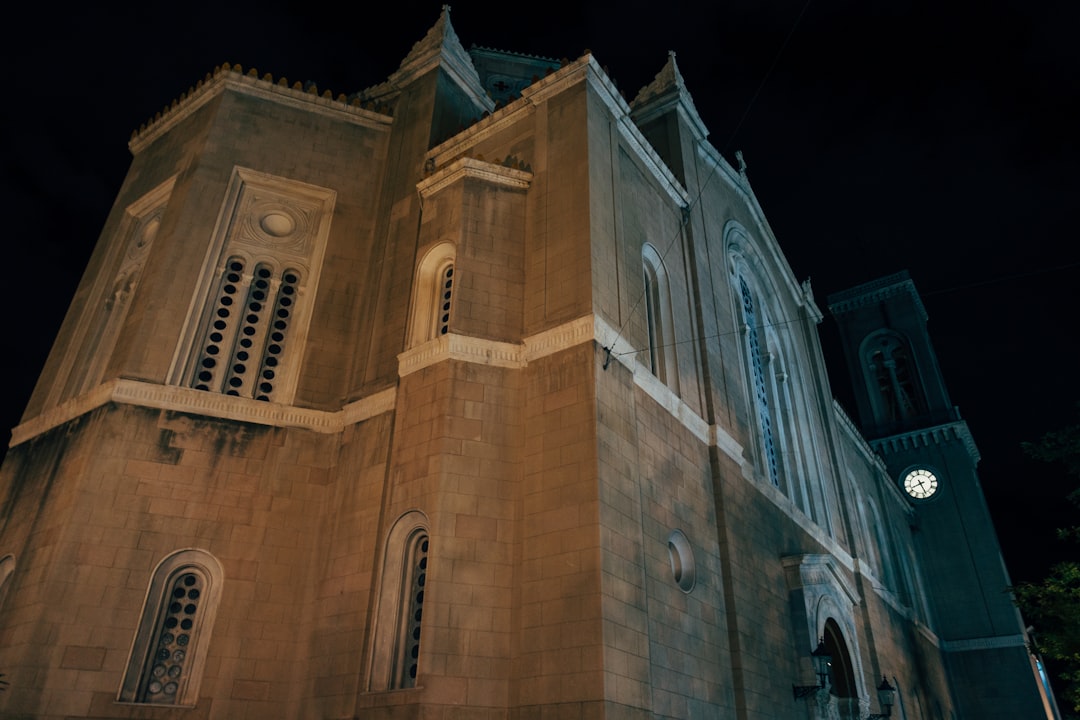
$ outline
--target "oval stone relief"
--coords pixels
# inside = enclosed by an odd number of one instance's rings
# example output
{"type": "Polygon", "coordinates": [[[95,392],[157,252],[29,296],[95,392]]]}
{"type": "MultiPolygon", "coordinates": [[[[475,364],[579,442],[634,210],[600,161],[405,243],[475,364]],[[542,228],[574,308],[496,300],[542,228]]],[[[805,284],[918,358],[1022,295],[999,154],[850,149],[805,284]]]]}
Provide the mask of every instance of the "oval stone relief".
{"type": "Polygon", "coordinates": [[[293,218],[286,214],[278,212],[270,212],[263,216],[260,222],[261,229],[269,235],[275,237],[283,237],[289,235],[295,230],[296,224],[293,218]]]}

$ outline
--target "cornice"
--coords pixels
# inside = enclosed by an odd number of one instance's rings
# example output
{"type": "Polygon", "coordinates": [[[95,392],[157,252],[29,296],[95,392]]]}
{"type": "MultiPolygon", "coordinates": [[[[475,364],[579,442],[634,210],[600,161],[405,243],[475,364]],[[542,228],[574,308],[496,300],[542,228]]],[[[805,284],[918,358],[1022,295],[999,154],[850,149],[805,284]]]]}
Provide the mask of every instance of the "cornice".
{"type": "Polygon", "coordinates": [[[867,306],[876,305],[889,298],[905,294],[909,296],[924,321],[928,320],[928,315],[919,295],[907,271],[902,271],[874,280],[843,291],[831,294],[827,298],[828,307],[833,314],[845,313],[867,306]]]}
{"type": "Polygon", "coordinates": [[[483,365],[519,369],[526,366],[524,345],[483,339],[453,333],[449,333],[400,353],[398,371],[399,377],[404,377],[432,365],[448,360],[456,360],[483,365]]]}
{"type": "Polygon", "coordinates": [[[347,426],[392,410],[395,404],[396,388],[390,388],[377,392],[333,412],[258,401],[180,387],[127,379],[115,379],[100,385],[89,392],[62,404],[14,428],[10,445],[13,447],[110,402],[279,427],[298,427],[322,433],[337,433],[347,426]]]}
{"type": "Polygon", "coordinates": [[[497,49],[492,47],[479,45],[474,43],[470,47],[468,51],[470,55],[475,53],[499,57],[504,56],[534,60],[555,64],[559,63],[556,59],[538,55],[497,49]]]}
{"type": "Polygon", "coordinates": [[[421,196],[426,199],[464,178],[470,178],[516,190],[527,190],[534,176],[531,172],[468,157],[461,157],[417,183],[417,189],[421,196]]]}
{"type": "Polygon", "coordinates": [[[555,327],[535,334],[524,339],[525,359],[527,363],[548,356],[565,349],[593,340],[595,336],[594,327],[594,316],[587,315],[555,327]]]}
{"type": "Polygon", "coordinates": [[[925,447],[940,446],[958,441],[963,444],[973,463],[977,465],[981,457],[966,422],[961,420],[868,441],[871,447],[880,454],[898,453],[925,447]]]}
{"type": "Polygon", "coordinates": [[[389,128],[393,118],[380,111],[385,109],[370,102],[365,106],[359,98],[340,94],[336,97],[327,89],[320,96],[314,83],[303,84],[298,81],[290,86],[286,77],[282,77],[275,83],[269,72],[260,77],[254,67],[245,74],[239,64],[231,66],[227,63],[217,67],[210,73],[133,133],[129,143],[129,150],[135,155],[171,129],[188,118],[205,105],[228,90],[329,117],[333,119],[379,130],[389,128]]]}
{"type": "MultiPolygon", "coordinates": [[[[336,411],[326,411],[259,401],[196,390],[186,387],[126,379],[114,379],[22,423],[13,429],[10,446],[16,446],[38,435],[111,402],[168,410],[265,425],[285,427],[300,427],[323,433],[335,433],[352,424],[395,409],[396,388],[389,388],[353,402],[336,411]]],[[[512,368],[523,368],[529,362],[593,339],[593,320],[590,315],[528,337],[520,345],[457,335],[449,335],[405,352],[399,356],[399,375],[403,376],[447,359],[512,368]]]]}
{"type": "Polygon", "coordinates": [[[1027,647],[1026,638],[1021,634],[985,637],[951,641],[947,640],[941,642],[941,649],[945,652],[961,652],[985,650],[1013,647],[1027,647]]]}
{"type": "Polygon", "coordinates": [[[526,367],[528,363],[594,339],[592,316],[585,316],[525,338],[521,343],[508,343],[449,333],[398,354],[399,376],[403,377],[429,366],[445,360],[456,360],[478,364],[518,369],[526,367]]]}

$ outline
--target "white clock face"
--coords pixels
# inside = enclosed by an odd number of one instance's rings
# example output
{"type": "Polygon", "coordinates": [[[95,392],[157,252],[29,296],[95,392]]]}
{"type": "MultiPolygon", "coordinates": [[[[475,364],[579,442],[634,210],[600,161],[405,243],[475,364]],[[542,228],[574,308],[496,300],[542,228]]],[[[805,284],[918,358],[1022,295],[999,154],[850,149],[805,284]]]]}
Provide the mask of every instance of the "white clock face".
{"type": "Polygon", "coordinates": [[[930,471],[923,468],[920,468],[909,471],[904,479],[903,483],[905,491],[912,497],[916,499],[926,499],[932,496],[938,490],[938,478],[930,471]]]}

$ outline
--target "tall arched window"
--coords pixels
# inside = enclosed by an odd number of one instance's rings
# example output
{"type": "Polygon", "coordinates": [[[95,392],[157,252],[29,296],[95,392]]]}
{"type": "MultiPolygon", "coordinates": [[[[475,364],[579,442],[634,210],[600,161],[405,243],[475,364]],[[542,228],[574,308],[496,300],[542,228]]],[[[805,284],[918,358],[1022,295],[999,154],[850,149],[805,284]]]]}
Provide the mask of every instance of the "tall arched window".
{"type": "Polygon", "coordinates": [[[829,618],[825,624],[822,638],[826,649],[832,658],[830,669],[830,694],[839,698],[857,698],[858,692],[854,662],[843,634],[839,625],[835,619],[829,618]]]}
{"type": "Polygon", "coordinates": [[[791,387],[784,349],[777,331],[766,323],[763,329],[766,341],[765,350],[762,362],[765,377],[769,415],[772,421],[773,439],[776,456],[776,484],[805,512],[810,516],[810,507],[804,482],[805,476],[802,466],[797,433],[798,422],[791,395],[791,387]]]}
{"type": "Polygon", "coordinates": [[[194,388],[267,401],[273,399],[289,329],[292,324],[301,276],[298,270],[291,268],[278,272],[271,263],[261,262],[249,270],[250,263],[241,256],[233,256],[227,260],[219,275],[217,298],[206,325],[200,354],[192,382],[194,388]]]}
{"type": "Polygon", "coordinates": [[[317,289],[336,198],[336,191],[236,166],[233,172],[203,264],[188,318],[169,373],[169,382],[215,393],[283,404],[291,403],[299,378],[317,289]]]}
{"type": "Polygon", "coordinates": [[[189,706],[195,704],[223,581],[221,566],[213,556],[201,550],[188,549],[173,553],[161,562],[151,578],[141,618],[118,699],[123,702],[189,706]]]}
{"type": "Polygon", "coordinates": [[[418,511],[410,511],[397,520],[388,537],[377,604],[369,683],[368,690],[404,689],[416,687],[421,667],[420,646],[422,635],[421,631],[427,587],[430,537],[425,516],[418,511]]]}
{"type": "Polygon", "coordinates": [[[400,605],[403,612],[395,656],[395,677],[394,688],[410,688],[415,686],[418,670],[421,629],[427,572],[429,539],[427,532],[420,529],[412,534],[407,542],[403,568],[405,575],[402,585],[403,594],[400,600],[400,605]]]}
{"type": "Polygon", "coordinates": [[[456,248],[449,241],[437,245],[428,251],[418,265],[414,283],[414,289],[409,331],[410,347],[435,339],[449,333],[450,329],[452,304],[454,287],[456,282],[455,271],[456,248]]]}
{"type": "Polygon", "coordinates": [[[755,408],[762,440],[764,459],[766,463],[770,480],[777,487],[780,483],[780,476],[769,396],[769,385],[766,374],[766,362],[759,333],[759,324],[764,321],[759,316],[757,305],[749,284],[744,276],[740,274],[738,278],[744,326],[745,350],[749,367],[755,408]]]}
{"type": "Polygon", "coordinates": [[[648,349],[648,361],[651,372],[659,379],[677,392],[678,388],[678,377],[675,335],[668,274],[660,256],[651,244],[646,243],[642,250],[643,277],[648,349]]]}
{"type": "Polygon", "coordinates": [[[867,375],[868,389],[874,408],[875,416],[879,423],[893,423],[915,418],[926,412],[925,404],[918,380],[916,368],[907,342],[897,334],[890,332],[880,332],[869,337],[863,342],[862,351],[867,375]]]}

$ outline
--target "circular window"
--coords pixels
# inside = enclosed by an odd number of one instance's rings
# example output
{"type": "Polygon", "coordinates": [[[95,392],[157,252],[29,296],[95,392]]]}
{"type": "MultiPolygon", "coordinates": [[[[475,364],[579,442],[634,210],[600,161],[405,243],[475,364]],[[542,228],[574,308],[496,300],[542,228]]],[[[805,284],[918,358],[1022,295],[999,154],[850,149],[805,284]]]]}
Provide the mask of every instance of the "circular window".
{"type": "Polygon", "coordinates": [[[696,570],[692,547],[686,537],[681,530],[676,529],[672,531],[668,538],[668,550],[670,563],[674,580],[683,592],[688,593],[694,588],[696,580],[696,570]]]}

